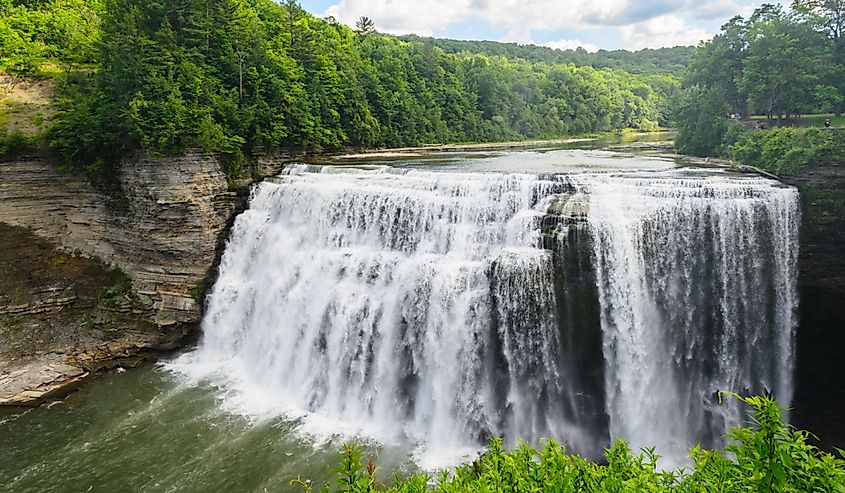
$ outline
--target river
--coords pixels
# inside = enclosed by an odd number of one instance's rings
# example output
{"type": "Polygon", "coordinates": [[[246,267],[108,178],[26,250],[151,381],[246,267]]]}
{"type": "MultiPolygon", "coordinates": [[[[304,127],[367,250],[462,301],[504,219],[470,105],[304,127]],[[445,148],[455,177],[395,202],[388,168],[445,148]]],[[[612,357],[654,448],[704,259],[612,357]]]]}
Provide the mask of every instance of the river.
{"type": "Polygon", "coordinates": [[[297,475],[321,481],[329,476],[337,447],[356,438],[380,456],[381,474],[445,467],[473,457],[489,435],[533,441],[553,436],[581,454],[598,458],[613,436],[627,439],[635,447],[656,445],[667,467],[682,465],[689,445],[721,446],[723,432],[745,418],[737,405],[719,403],[718,391],[772,392],[787,406],[793,394],[798,192],[768,179],[715,169],[683,168],[670,159],[569,146],[519,151],[483,151],[355,161],[342,166],[294,165],[254,189],[250,208],[236,220],[203,321],[204,336],[197,349],[153,367],[110,374],[52,406],[0,415],[0,446],[5,450],[0,482],[15,491],[264,491],[287,491],[297,475]]]}

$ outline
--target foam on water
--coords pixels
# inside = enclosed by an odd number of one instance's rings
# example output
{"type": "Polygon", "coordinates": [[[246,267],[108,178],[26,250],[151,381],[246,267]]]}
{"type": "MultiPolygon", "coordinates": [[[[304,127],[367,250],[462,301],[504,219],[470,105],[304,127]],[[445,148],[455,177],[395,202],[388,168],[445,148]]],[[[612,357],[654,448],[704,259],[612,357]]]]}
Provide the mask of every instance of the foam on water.
{"type": "Polygon", "coordinates": [[[291,166],[282,176],[255,187],[249,209],[236,220],[208,304],[201,347],[171,364],[195,382],[208,381],[220,386],[223,407],[251,416],[289,416],[310,434],[366,436],[389,443],[411,442],[422,467],[439,467],[472,457],[488,436],[503,436],[509,442],[552,437],[585,454],[596,455],[611,437],[624,437],[637,446],[653,445],[672,461],[684,456],[690,443],[716,443],[728,425],[741,421],[738,406],[716,404],[716,391],[774,392],[784,404],[790,402],[795,300],[797,193],[772,181],[698,172],[592,173],[566,175],[443,173],[377,167],[349,169],[291,166]],[[549,212],[554,203],[573,196],[590,197],[585,236],[596,281],[595,307],[602,348],[591,363],[603,377],[603,385],[590,385],[569,361],[579,356],[560,300],[565,258],[545,241],[549,212]]]}

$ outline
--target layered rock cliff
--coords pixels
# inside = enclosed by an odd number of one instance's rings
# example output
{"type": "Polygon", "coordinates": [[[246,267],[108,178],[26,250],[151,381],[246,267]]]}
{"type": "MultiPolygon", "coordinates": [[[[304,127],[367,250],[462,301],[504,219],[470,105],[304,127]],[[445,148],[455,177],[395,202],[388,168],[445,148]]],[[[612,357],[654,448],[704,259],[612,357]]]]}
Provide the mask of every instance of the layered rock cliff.
{"type": "MultiPolygon", "coordinates": [[[[20,404],[37,402],[46,396],[33,389],[45,389],[65,378],[72,381],[81,375],[74,368],[90,371],[116,358],[135,358],[146,351],[175,348],[196,329],[201,317],[201,301],[206,277],[215,260],[222,234],[234,212],[243,202],[237,193],[228,190],[226,178],[217,157],[196,153],[159,160],[143,158],[124,163],[119,179],[119,192],[106,195],[93,188],[84,176],[64,173],[46,160],[38,157],[0,163],[0,222],[32,231],[42,241],[49,241],[57,250],[74,257],[93,258],[117,267],[131,277],[131,290],[126,293],[123,309],[133,313],[132,331],[115,336],[82,337],[76,322],[52,329],[64,343],[30,348],[33,354],[21,353],[19,359],[0,358],[0,404],[20,404]],[[63,372],[43,369],[63,365],[63,372]]],[[[49,322],[31,311],[40,309],[28,305],[16,308],[10,298],[2,309],[19,311],[13,314],[34,332],[49,322]]],[[[263,162],[259,172],[270,173],[278,171],[277,162],[263,162]]],[[[2,248],[11,248],[11,233],[6,232],[2,248]]],[[[101,289],[109,289],[108,281],[100,279],[101,289]]]]}

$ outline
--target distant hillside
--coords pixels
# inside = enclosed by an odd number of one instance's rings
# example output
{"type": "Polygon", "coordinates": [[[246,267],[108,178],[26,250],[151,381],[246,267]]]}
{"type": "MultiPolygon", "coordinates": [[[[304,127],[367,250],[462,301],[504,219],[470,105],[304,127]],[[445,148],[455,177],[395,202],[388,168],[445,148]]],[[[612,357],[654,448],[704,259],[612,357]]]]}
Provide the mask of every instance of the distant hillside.
{"type": "Polygon", "coordinates": [[[518,58],[533,62],[542,62],[552,64],[573,64],[577,66],[591,66],[595,68],[612,68],[640,74],[667,74],[682,76],[695,49],[690,46],[680,46],[671,48],[647,49],[637,51],[615,50],[611,51],[601,50],[593,54],[581,48],[574,50],[561,50],[542,46],[490,41],[471,41],[422,37],[414,35],[406,35],[399,38],[409,42],[431,43],[448,53],[459,53],[463,52],[491,56],[497,55],[512,58],[518,58]]]}
{"type": "Polygon", "coordinates": [[[231,177],[240,172],[245,159],[258,153],[294,148],[318,151],[348,147],[399,147],[425,144],[506,141],[553,138],[629,128],[649,131],[671,123],[670,103],[680,84],[669,51],[656,56],[611,53],[596,55],[492,43],[469,44],[447,40],[402,39],[364,30],[357,32],[337,22],[315,18],[292,1],[281,4],[274,0],[180,0],[151,2],[143,0],[0,0],[0,70],[14,87],[24,79],[52,79],[52,106],[40,117],[15,100],[1,120],[15,123],[0,128],[0,154],[20,153],[36,145],[48,146],[65,165],[108,175],[125,154],[141,151],[152,156],[179,154],[192,147],[223,154],[231,177]]]}

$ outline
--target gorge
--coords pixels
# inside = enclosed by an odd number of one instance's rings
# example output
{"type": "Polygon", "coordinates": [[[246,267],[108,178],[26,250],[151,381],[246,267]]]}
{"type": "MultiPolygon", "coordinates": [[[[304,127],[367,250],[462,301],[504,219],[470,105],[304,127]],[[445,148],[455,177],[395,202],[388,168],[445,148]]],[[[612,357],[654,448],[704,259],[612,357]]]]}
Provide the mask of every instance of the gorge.
{"type": "Polygon", "coordinates": [[[17,492],[66,491],[384,493],[543,491],[845,491],[845,302],[845,1],[795,0],[789,5],[591,3],[529,4],[265,0],[0,0],[0,489],[17,492]]]}
{"type": "MultiPolygon", "coordinates": [[[[0,479],[21,492],[56,484],[91,484],[100,489],[124,485],[154,491],[231,487],[282,489],[300,472],[318,480],[330,473],[332,449],[352,437],[381,452],[385,473],[451,465],[474,456],[487,437],[500,434],[510,442],[555,436],[576,452],[597,458],[612,437],[625,437],[635,446],[656,446],[666,466],[682,464],[690,443],[720,447],[726,427],[745,419],[736,403],[719,401],[718,391],[773,392],[801,423],[812,422],[835,445],[837,417],[813,413],[820,390],[804,376],[836,362],[811,357],[798,323],[800,221],[818,216],[796,189],[762,177],[712,168],[689,168],[659,156],[590,150],[583,145],[516,152],[485,151],[349,161],[344,166],[287,165],[281,175],[253,186],[248,209],[235,219],[204,312],[203,335],[198,348],[156,367],[110,374],[53,406],[24,412],[0,409],[0,430],[10,457],[0,479]],[[163,460],[174,468],[150,475],[163,460]]],[[[835,335],[835,328],[822,320],[820,327],[835,335]]],[[[184,194],[184,204],[201,203],[184,194]]]]}

